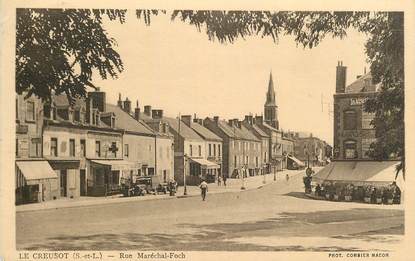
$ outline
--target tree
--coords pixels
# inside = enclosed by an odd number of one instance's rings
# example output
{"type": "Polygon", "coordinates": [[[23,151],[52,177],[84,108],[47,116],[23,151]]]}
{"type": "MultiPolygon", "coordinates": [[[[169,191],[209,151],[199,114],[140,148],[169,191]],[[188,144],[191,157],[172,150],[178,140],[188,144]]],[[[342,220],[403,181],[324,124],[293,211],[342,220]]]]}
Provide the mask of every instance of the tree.
{"type": "Polygon", "coordinates": [[[38,9],[17,9],[16,52],[16,92],[20,94],[25,92],[27,96],[35,95],[43,100],[49,101],[52,93],[58,94],[65,93],[71,101],[76,97],[85,97],[87,87],[95,88],[92,79],[93,70],[97,70],[104,80],[109,76],[115,78],[123,69],[123,64],[120,55],[113,49],[116,45],[115,39],[110,38],[102,27],[102,20],[104,15],[111,20],[119,20],[122,24],[125,20],[125,10],[38,9]]]}

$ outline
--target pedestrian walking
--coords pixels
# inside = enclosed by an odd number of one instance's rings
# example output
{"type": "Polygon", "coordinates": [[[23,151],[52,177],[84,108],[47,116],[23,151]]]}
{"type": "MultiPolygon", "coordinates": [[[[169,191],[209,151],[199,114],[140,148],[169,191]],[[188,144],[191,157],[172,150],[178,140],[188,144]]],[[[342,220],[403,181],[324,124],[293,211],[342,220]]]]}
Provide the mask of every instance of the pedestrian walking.
{"type": "Polygon", "coordinates": [[[286,182],[290,181],[289,180],[289,176],[290,175],[286,174],[286,182]]]}
{"type": "Polygon", "coordinates": [[[202,181],[199,187],[200,187],[201,191],[202,200],[205,201],[206,195],[208,190],[208,186],[205,180],[202,180],[202,181]]]}
{"type": "Polygon", "coordinates": [[[227,177],[225,174],[223,177],[223,183],[226,188],[226,183],[227,177]]]}
{"type": "Polygon", "coordinates": [[[218,186],[221,186],[222,180],[222,178],[219,174],[218,176],[218,186]]]}

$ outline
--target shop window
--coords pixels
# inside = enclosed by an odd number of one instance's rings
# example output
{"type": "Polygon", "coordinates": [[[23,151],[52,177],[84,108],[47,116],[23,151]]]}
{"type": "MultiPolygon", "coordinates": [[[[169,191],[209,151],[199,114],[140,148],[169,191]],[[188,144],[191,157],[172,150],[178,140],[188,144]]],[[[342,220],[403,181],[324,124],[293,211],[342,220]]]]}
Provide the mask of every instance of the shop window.
{"type": "Polygon", "coordinates": [[[353,159],[358,157],[358,155],[356,145],[356,141],[350,140],[344,142],[344,154],[346,159],[353,159]]]}
{"type": "Polygon", "coordinates": [[[69,152],[71,157],[75,157],[75,141],[74,139],[70,139],[69,142],[69,152]]]}
{"type": "Polygon", "coordinates": [[[51,156],[53,156],[57,157],[58,155],[58,143],[57,138],[51,138],[51,156]]]}
{"type": "Polygon", "coordinates": [[[101,145],[100,141],[96,141],[95,143],[95,147],[96,157],[101,157],[101,145]]]}
{"type": "Polygon", "coordinates": [[[35,106],[34,102],[30,101],[27,101],[26,104],[26,120],[29,121],[34,121],[35,119],[35,106]]]}
{"type": "Polygon", "coordinates": [[[348,111],[344,111],[343,116],[343,121],[344,129],[347,130],[353,130],[357,129],[357,115],[355,111],[353,110],[346,110],[348,111]]]}

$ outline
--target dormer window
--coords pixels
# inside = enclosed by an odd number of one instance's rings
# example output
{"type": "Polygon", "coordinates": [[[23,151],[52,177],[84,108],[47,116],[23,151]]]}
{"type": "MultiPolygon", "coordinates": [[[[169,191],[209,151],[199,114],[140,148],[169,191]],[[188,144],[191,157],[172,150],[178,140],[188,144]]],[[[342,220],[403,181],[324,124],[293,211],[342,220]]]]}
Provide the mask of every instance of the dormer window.
{"type": "Polygon", "coordinates": [[[80,113],[81,114],[79,109],[75,109],[74,114],[74,121],[79,122],[81,121],[81,117],[80,113]]]}
{"type": "Polygon", "coordinates": [[[50,119],[51,117],[51,106],[48,104],[44,104],[43,108],[44,106],[43,111],[44,117],[50,119]]]}
{"type": "Polygon", "coordinates": [[[26,120],[29,121],[34,121],[35,119],[35,105],[33,101],[27,101],[26,106],[26,120]]]}

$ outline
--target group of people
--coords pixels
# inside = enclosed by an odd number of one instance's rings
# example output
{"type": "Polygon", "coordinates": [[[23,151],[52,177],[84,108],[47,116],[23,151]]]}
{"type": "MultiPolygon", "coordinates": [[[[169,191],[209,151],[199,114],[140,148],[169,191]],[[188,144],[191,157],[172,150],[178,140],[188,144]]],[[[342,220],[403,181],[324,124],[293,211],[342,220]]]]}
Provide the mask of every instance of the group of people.
{"type": "Polygon", "coordinates": [[[353,201],[370,203],[375,204],[400,204],[401,200],[401,190],[394,181],[392,184],[380,186],[369,185],[371,184],[358,186],[353,184],[347,183],[324,182],[321,184],[316,184],[314,191],[314,195],[323,199],[329,200],[342,201],[353,201]]]}
{"type": "Polygon", "coordinates": [[[226,186],[226,184],[227,178],[225,174],[223,177],[220,175],[218,175],[217,182],[218,186],[221,186],[222,185],[222,181],[223,181],[223,185],[226,186]]]}

